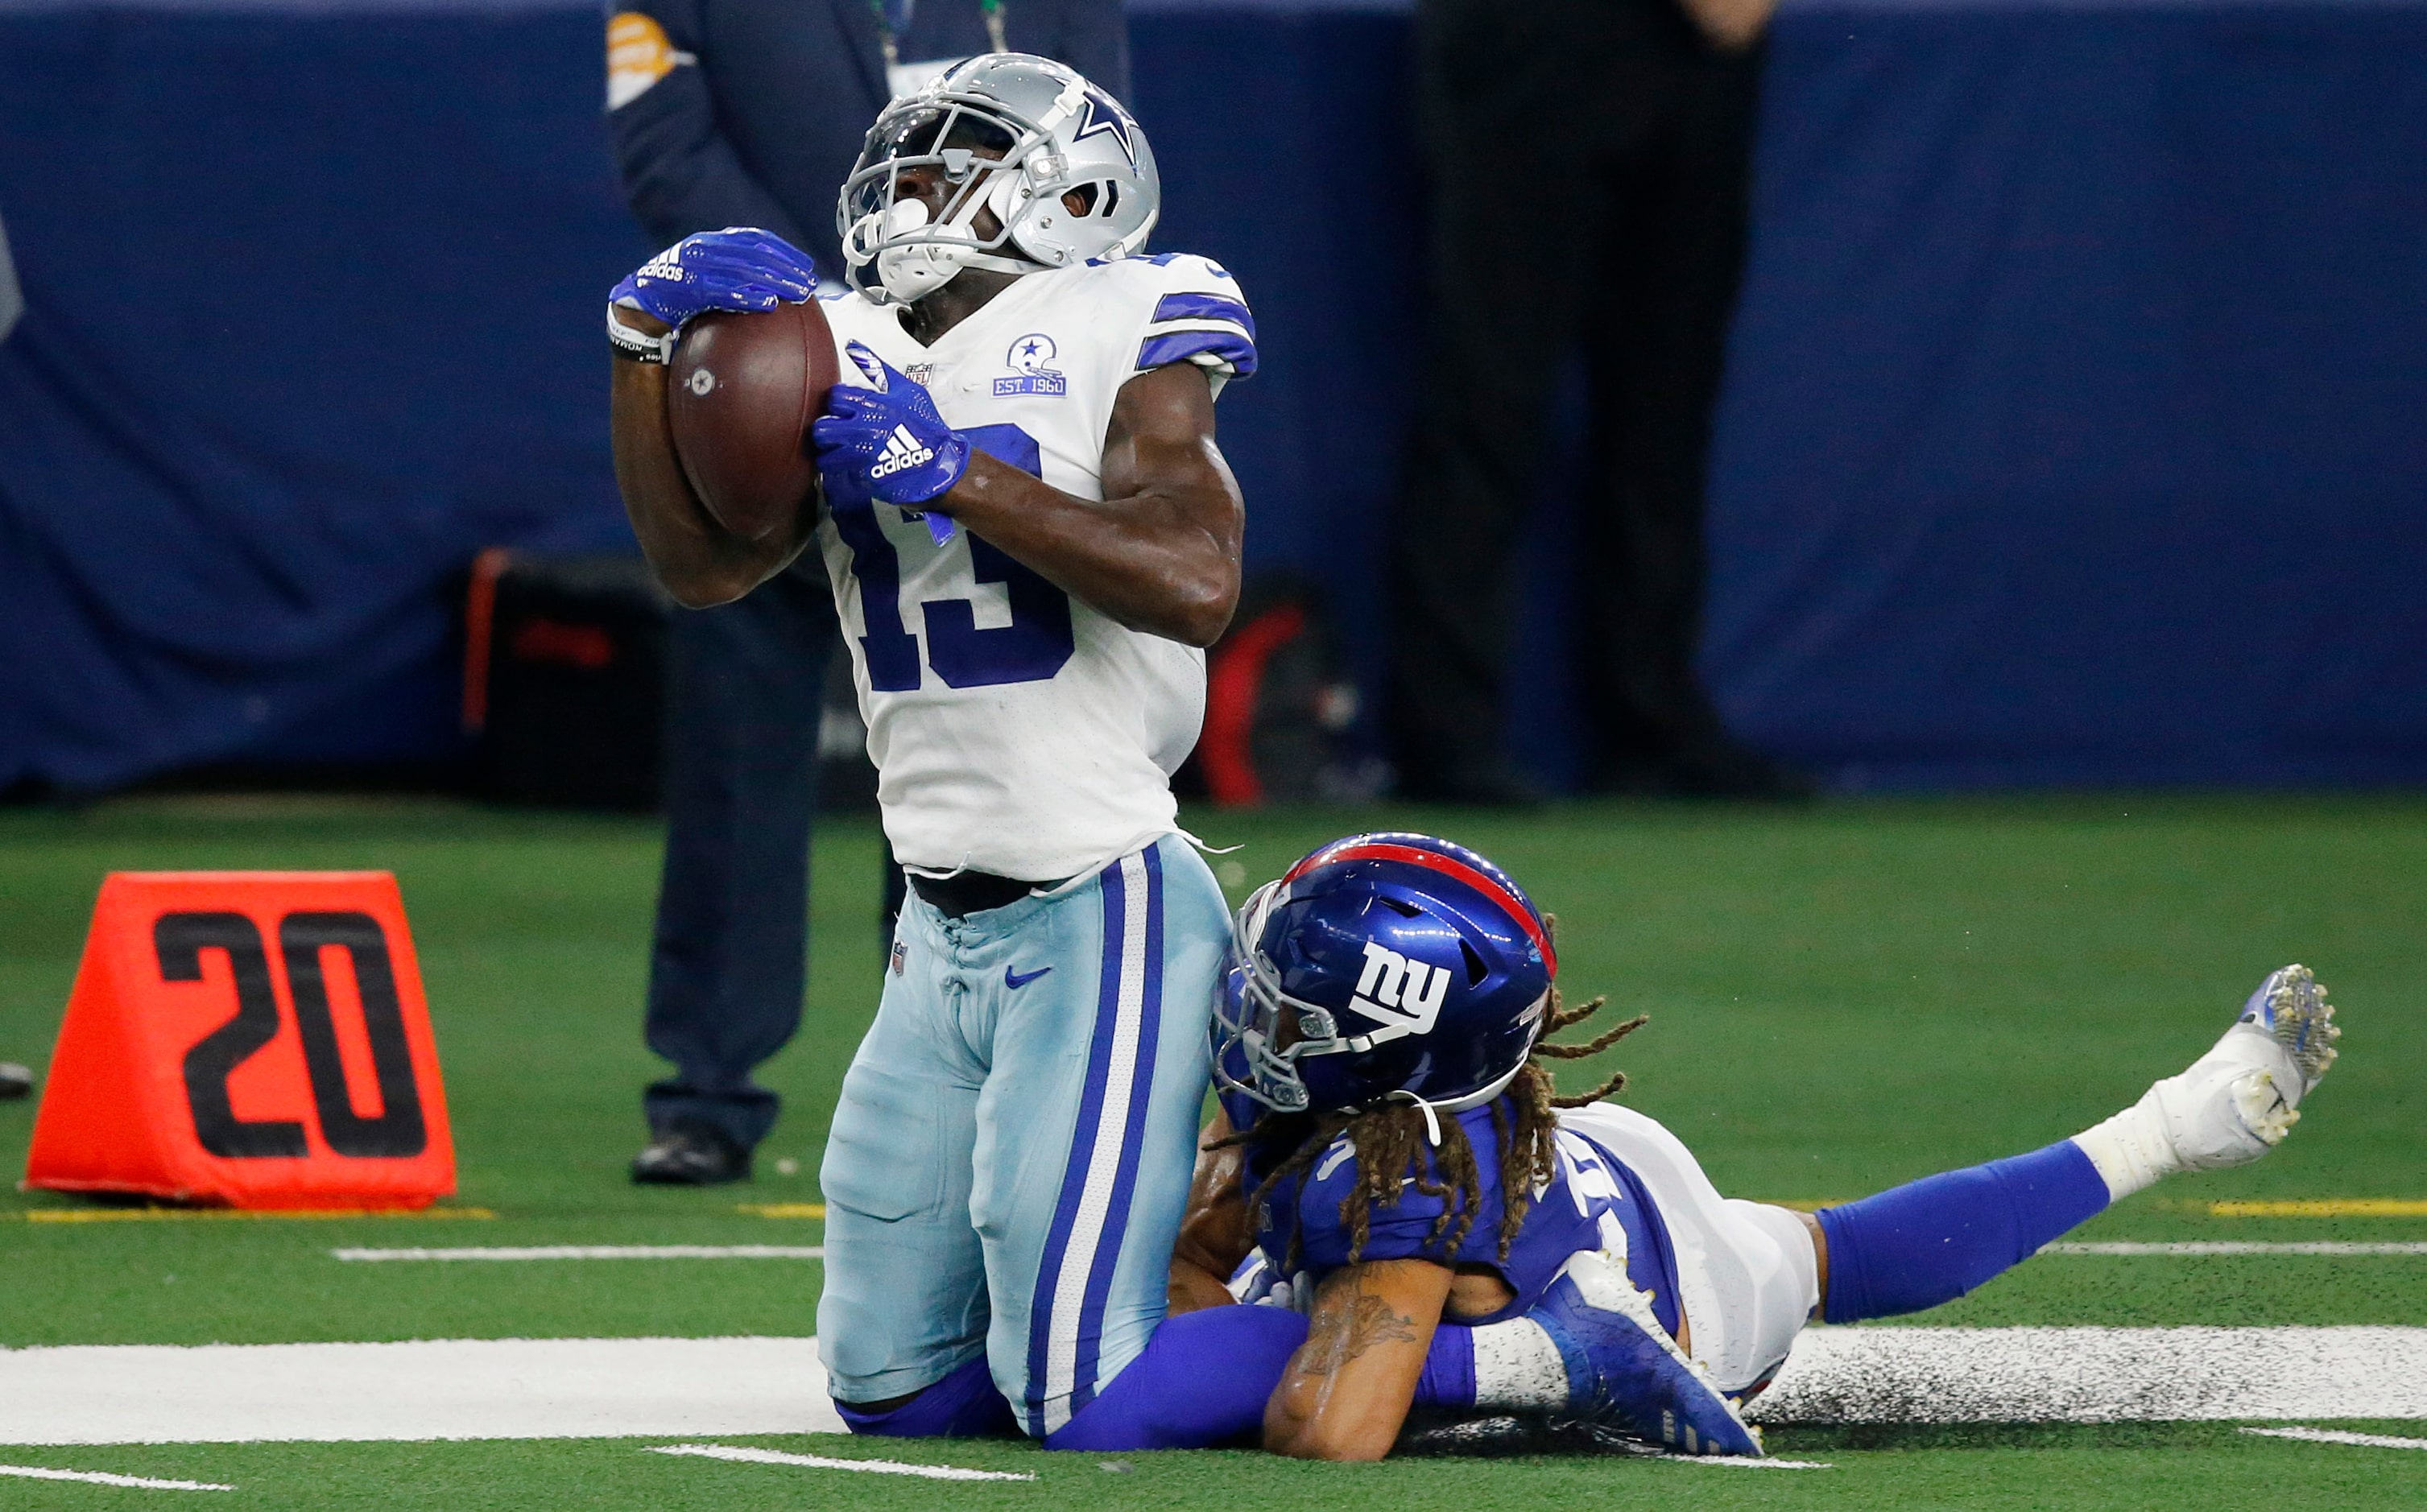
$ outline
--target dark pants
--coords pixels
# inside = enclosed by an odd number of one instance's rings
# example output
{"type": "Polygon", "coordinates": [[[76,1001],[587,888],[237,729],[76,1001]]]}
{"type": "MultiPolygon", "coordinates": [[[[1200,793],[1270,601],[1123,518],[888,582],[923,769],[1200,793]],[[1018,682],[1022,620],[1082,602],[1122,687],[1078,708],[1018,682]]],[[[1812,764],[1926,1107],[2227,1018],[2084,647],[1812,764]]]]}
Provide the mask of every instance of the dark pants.
{"type": "Polygon", "coordinates": [[[1701,629],[1705,462],[1727,329],[1744,262],[1759,54],[1717,55],[1667,0],[1419,0],[1419,99],[1432,183],[1428,230],[1430,336],[1404,497],[1390,538],[1393,628],[1389,706],[1392,735],[1411,791],[1424,792],[1502,764],[1503,682],[1515,621],[1514,555],[1554,437],[1555,391],[1580,353],[1589,391],[1586,493],[1559,555],[1572,572],[1579,701],[1591,779],[1607,782],[1725,739],[1692,666],[1701,629]]]}
{"type": "Polygon", "coordinates": [[[710,1124],[746,1148],[757,1145],[777,1117],[777,1097],[752,1082],[752,1071],[788,1042],[799,1025],[805,986],[809,832],[815,805],[820,716],[828,667],[839,641],[836,616],[823,564],[812,555],[737,603],[703,611],[677,611],[674,624],[667,785],[668,833],[656,926],[646,1021],[646,1044],[676,1065],[676,1075],[648,1086],[643,1105],[653,1130],[682,1120],[710,1124]]]}

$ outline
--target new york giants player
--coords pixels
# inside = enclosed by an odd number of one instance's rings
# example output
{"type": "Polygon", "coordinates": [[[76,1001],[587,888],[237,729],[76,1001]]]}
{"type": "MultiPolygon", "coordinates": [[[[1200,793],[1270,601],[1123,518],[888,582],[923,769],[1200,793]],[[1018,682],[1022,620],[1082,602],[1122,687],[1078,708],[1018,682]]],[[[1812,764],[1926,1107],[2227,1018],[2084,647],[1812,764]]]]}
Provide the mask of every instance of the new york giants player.
{"type": "MultiPolygon", "coordinates": [[[[1038,57],[997,53],[965,62],[878,117],[838,207],[852,292],[823,296],[846,374],[814,430],[824,503],[814,526],[846,629],[888,838],[912,877],[876,1018],[846,1076],[824,1162],[826,1278],[816,1329],[836,1398],[855,1431],[916,1436],[1018,1427],[1049,1440],[1089,1415],[1160,1321],[1207,1069],[1204,1018],[1229,934],[1221,892],[1178,829],[1168,781],[1201,724],[1204,647],[1226,626],[1238,594],[1243,501],[1214,441],[1214,397],[1256,367],[1253,320],[1231,276],[1200,256],[1135,256],[1158,215],[1160,187],[1148,139],[1122,106],[1067,68],[1038,57]]],[[[744,541],[720,528],[689,492],[664,434],[661,366],[622,365],[615,392],[619,474],[636,531],[662,579],[688,603],[745,593],[810,540],[744,541]]],[[[807,260],[765,233],[741,230],[687,238],[617,288],[610,336],[636,357],[663,359],[681,321],[706,308],[761,309],[812,294],[807,260]]]]}
{"type": "Polygon", "coordinates": [[[1838,1323],[1912,1312],[1963,1295],[2120,1198],[2175,1171],[2241,1165],[2267,1153],[2336,1056],[2332,1006],[2304,967],[2270,974],[2213,1049],[2120,1115],[2034,1153],[1922,1179],[1816,1215],[1720,1196],[1678,1139],[1649,1117],[1601,1100],[1622,1077],[1582,1097],[1554,1097],[1541,1058],[1592,1054],[1643,1022],[1623,1022],[1581,1047],[1544,1042],[1597,1007],[1561,1008],[1548,923],[1508,876],[1475,853],[1425,836],[1357,836],[1315,851],[1240,909],[1214,1051],[1222,1111],[1209,1129],[1173,1270],[1173,1310],[1151,1352],[1229,1361],[1220,1389],[1169,1394],[1149,1417],[1155,1444],[1218,1442],[1253,1430],[1276,1452],[1334,1460],[1381,1457],[1418,1407],[1453,1416],[1525,1411],[1590,1420],[1681,1453],[1759,1454],[1736,1405],[1767,1383],[1809,1316],[1838,1323]]]}

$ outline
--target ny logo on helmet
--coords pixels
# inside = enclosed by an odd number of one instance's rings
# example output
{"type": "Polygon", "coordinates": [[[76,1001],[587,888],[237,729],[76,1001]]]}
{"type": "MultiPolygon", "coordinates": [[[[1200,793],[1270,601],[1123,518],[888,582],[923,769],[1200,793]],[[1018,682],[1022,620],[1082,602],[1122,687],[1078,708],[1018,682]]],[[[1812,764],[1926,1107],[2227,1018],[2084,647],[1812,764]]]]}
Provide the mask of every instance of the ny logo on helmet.
{"type": "Polygon", "coordinates": [[[1431,1031],[1444,1003],[1450,974],[1447,967],[1426,965],[1368,941],[1364,946],[1364,965],[1351,1006],[1384,1024],[1369,1037],[1373,1044],[1431,1031]]]}

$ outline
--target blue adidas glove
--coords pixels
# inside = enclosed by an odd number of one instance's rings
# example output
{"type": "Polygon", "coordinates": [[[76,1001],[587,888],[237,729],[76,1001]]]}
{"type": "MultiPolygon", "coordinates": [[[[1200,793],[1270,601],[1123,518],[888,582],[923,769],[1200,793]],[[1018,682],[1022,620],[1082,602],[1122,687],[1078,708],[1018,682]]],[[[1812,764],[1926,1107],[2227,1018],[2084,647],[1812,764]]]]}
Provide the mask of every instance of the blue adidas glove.
{"type": "MultiPolygon", "coordinates": [[[[927,389],[888,366],[864,344],[847,343],[846,353],[866,377],[869,387],[837,384],[828,397],[828,414],[812,424],[811,437],[828,489],[847,495],[857,491],[896,507],[914,508],[947,493],[968,469],[970,450],[969,440],[943,421],[927,389]]],[[[931,514],[927,523],[938,545],[950,539],[953,528],[948,518],[931,514]]]]}
{"type": "Polygon", "coordinates": [[[1650,1296],[1634,1286],[1620,1260],[1604,1253],[1583,1252],[1572,1257],[1526,1317],[1542,1327],[1558,1349],[1570,1379],[1569,1412],[1682,1454],[1761,1455],[1760,1440],[1701,1368],[1693,1364],[1657,1323],[1650,1296]]]}
{"type": "Polygon", "coordinates": [[[818,276],[809,255],[770,233],[750,227],[690,235],[621,281],[611,293],[611,304],[642,310],[678,329],[692,317],[707,311],[764,312],[782,302],[801,302],[814,296],[818,276]]]}

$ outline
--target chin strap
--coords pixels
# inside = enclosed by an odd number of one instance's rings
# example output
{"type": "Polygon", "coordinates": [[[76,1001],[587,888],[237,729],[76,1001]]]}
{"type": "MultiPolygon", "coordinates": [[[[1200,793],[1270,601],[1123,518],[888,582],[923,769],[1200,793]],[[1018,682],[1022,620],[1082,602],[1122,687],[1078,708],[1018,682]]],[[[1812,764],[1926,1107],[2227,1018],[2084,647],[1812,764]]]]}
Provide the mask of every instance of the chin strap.
{"type": "Polygon", "coordinates": [[[1428,1145],[1438,1149],[1441,1143],[1441,1130],[1434,1104],[1410,1092],[1401,1089],[1390,1093],[1384,1100],[1388,1103],[1404,1099],[1420,1110],[1425,1119],[1428,1145]]]}

